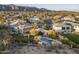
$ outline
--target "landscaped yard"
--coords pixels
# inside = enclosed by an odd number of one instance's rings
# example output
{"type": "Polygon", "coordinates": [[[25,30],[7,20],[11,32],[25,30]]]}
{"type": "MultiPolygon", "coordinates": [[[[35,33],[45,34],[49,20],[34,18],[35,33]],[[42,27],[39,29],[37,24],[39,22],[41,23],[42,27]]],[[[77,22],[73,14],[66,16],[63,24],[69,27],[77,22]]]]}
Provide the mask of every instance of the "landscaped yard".
{"type": "Polygon", "coordinates": [[[79,35],[75,33],[71,34],[63,35],[66,37],[77,44],[79,44],[79,35]]]}

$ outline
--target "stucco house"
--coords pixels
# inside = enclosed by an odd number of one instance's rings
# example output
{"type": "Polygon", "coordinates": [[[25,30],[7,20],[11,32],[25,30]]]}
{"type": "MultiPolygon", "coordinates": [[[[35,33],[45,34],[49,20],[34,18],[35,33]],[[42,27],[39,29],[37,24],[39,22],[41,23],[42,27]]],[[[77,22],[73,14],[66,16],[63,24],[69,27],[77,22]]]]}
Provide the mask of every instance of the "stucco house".
{"type": "Polygon", "coordinates": [[[27,34],[28,34],[30,29],[34,27],[30,24],[28,23],[27,23],[23,25],[19,25],[19,27],[18,25],[19,31],[22,35],[27,36],[27,34]]]}
{"type": "Polygon", "coordinates": [[[62,25],[62,31],[64,34],[68,34],[74,32],[75,31],[74,26],[71,22],[64,22],[62,25]]]}
{"type": "Polygon", "coordinates": [[[16,32],[17,32],[17,31],[23,35],[26,35],[29,30],[29,29],[33,27],[31,24],[25,22],[25,21],[19,19],[15,21],[11,21],[9,25],[13,28],[11,33],[16,32]]]}
{"type": "Polygon", "coordinates": [[[70,16],[64,16],[64,17],[58,20],[58,23],[62,24],[61,25],[61,33],[68,34],[74,32],[75,32],[75,22],[74,24],[75,20],[74,17],[70,16]]]}
{"type": "Polygon", "coordinates": [[[34,23],[35,22],[39,22],[41,20],[37,17],[35,16],[31,18],[30,17],[30,22],[34,23]]]}
{"type": "Polygon", "coordinates": [[[73,16],[67,15],[69,16],[65,16],[59,20],[71,21],[73,21],[74,23],[75,19],[73,16]]]}

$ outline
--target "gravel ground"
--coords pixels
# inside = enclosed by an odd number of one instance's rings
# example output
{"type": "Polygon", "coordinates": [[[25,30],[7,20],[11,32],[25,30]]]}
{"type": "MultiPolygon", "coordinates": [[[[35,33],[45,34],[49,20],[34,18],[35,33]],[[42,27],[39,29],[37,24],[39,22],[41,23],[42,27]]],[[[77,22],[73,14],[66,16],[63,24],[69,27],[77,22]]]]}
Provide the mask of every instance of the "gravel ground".
{"type": "Polygon", "coordinates": [[[74,49],[76,48],[70,49],[71,48],[61,49],[53,49],[50,51],[51,50],[47,50],[44,48],[32,46],[25,46],[21,47],[16,47],[16,48],[3,51],[0,52],[2,54],[78,54],[79,53],[79,49],[74,49]]]}

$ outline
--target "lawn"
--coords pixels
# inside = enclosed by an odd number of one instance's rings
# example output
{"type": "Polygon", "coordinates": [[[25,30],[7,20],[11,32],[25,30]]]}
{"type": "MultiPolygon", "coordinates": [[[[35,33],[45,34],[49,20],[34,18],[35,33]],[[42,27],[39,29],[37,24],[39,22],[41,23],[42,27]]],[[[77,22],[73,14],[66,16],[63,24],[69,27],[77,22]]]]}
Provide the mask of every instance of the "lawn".
{"type": "Polygon", "coordinates": [[[75,33],[71,34],[63,35],[66,37],[77,44],[79,44],[79,35],[75,33]]]}

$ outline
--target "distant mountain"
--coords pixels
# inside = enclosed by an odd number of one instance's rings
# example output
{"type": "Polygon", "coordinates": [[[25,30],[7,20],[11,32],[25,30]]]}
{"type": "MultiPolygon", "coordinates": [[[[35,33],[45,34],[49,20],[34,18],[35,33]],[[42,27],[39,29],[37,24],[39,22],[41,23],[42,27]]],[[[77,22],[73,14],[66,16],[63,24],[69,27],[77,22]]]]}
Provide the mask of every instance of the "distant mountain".
{"type": "Polygon", "coordinates": [[[27,11],[31,12],[29,11],[33,12],[31,11],[38,12],[36,11],[41,12],[47,12],[45,11],[50,12],[52,11],[44,8],[42,8],[30,7],[22,6],[18,6],[11,4],[9,5],[0,5],[0,11],[25,11],[29,12],[27,11]]]}

